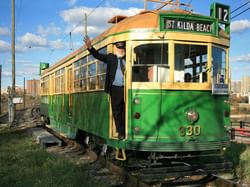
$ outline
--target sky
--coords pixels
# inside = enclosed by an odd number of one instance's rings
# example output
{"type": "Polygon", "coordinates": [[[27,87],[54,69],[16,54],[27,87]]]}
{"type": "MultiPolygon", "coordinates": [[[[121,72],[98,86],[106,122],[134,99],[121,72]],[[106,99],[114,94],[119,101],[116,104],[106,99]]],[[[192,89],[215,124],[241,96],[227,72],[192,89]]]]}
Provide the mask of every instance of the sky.
{"type": "MultiPolygon", "coordinates": [[[[22,87],[24,79],[39,79],[39,66],[40,62],[48,62],[50,66],[83,45],[84,16],[85,12],[88,16],[88,33],[92,39],[97,36],[111,26],[107,21],[115,15],[124,15],[128,16],[138,14],[144,7],[144,0],[51,0],[15,0],[15,22],[16,26],[15,30],[16,34],[15,38],[16,48],[15,60],[16,62],[16,85],[22,87]]],[[[240,80],[242,76],[250,76],[250,8],[250,0],[217,0],[216,2],[229,5],[232,11],[244,4],[248,2],[248,4],[232,14],[232,17],[247,9],[249,10],[231,20],[231,35],[230,58],[231,76],[233,80],[240,80]]],[[[2,89],[12,84],[11,30],[11,0],[1,0],[0,7],[0,63],[2,66],[2,89]]],[[[209,16],[212,0],[182,0],[183,3],[192,3],[192,11],[209,16]]],[[[155,4],[148,3],[149,10],[155,8],[155,4]]]]}

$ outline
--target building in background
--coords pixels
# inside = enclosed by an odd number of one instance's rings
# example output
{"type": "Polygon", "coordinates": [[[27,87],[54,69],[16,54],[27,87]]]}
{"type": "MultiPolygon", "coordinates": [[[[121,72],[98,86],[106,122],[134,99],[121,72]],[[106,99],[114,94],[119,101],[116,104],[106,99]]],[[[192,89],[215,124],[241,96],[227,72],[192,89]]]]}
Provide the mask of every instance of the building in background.
{"type": "Polygon", "coordinates": [[[36,80],[34,79],[32,80],[27,80],[26,93],[28,95],[35,96],[33,97],[40,95],[40,80],[36,80]]]}
{"type": "Polygon", "coordinates": [[[232,81],[231,84],[231,92],[234,94],[240,95],[241,91],[241,82],[243,81],[238,81],[240,80],[236,81],[232,81]]]}
{"type": "Polygon", "coordinates": [[[242,76],[241,91],[241,96],[248,96],[248,95],[250,91],[250,76],[244,76],[243,78],[242,76]]]}

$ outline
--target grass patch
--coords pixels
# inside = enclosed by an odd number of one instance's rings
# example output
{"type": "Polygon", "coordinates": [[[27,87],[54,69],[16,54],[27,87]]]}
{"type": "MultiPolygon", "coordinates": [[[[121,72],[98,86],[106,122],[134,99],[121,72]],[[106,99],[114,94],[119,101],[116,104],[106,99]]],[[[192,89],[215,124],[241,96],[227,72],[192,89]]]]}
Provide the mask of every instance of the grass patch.
{"type": "Polygon", "coordinates": [[[43,150],[36,144],[33,141],[27,134],[26,130],[19,131],[1,130],[0,133],[0,186],[27,187],[58,187],[75,187],[73,186],[80,187],[78,186],[91,187],[95,186],[97,187],[101,187],[102,185],[96,183],[89,178],[87,168],[80,165],[76,165],[66,158],[62,156],[49,153],[43,150]]]}

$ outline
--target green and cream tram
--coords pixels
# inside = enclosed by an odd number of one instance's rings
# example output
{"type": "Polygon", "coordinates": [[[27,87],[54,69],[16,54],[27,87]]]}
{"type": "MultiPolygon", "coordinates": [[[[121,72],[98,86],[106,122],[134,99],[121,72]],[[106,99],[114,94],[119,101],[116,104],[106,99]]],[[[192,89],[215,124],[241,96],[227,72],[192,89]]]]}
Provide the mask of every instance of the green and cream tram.
{"type": "Polygon", "coordinates": [[[231,9],[225,5],[214,3],[211,6],[211,16],[205,16],[177,8],[173,10],[157,10],[151,11],[145,10],[134,16],[116,16],[108,21],[114,25],[92,41],[94,47],[102,53],[112,53],[114,49],[113,43],[120,41],[126,41],[126,66],[124,87],[126,110],[126,137],[122,142],[116,138],[115,127],[112,115],[109,95],[104,92],[104,85],[106,68],[105,64],[97,60],[90,55],[85,46],[78,49],[50,67],[43,70],[41,77],[41,112],[44,118],[48,119],[50,128],[68,137],[73,138],[80,132],[84,136],[91,136],[99,138],[109,147],[118,148],[127,151],[133,151],[171,153],[213,151],[220,151],[229,145],[228,129],[230,128],[230,109],[228,100],[229,70],[230,22],[229,14],[231,9]]]}

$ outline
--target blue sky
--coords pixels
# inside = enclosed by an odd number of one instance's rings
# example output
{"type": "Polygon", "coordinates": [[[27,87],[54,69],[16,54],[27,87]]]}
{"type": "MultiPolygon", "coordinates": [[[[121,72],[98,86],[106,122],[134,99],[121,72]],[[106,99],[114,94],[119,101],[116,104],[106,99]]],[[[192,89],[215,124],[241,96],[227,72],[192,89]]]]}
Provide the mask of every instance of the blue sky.
{"type": "MultiPolygon", "coordinates": [[[[85,13],[90,14],[88,18],[88,31],[91,38],[95,37],[109,27],[108,20],[115,15],[133,15],[139,12],[144,7],[144,0],[52,0],[15,0],[16,28],[16,83],[19,87],[23,85],[23,78],[30,79],[39,79],[39,62],[49,62],[50,66],[82,45],[83,19],[85,13]],[[96,8],[99,3],[100,7],[96,8]],[[71,39],[69,34],[71,31],[71,39]]],[[[250,75],[250,10],[232,20],[231,29],[231,37],[230,60],[232,75],[232,80],[240,80],[242,76],[250,75]]],[[[1,58],[0,63],[2,66],[2,87],[5,88],[12,83],[11,80],[11,0],[2,0],[0,4],[0,54],[1,58]]],[[[182,0],[183,4],[191,2],[193,11],[206,15],[210,15],[210,4],[214,1],[208,0],[182,0]]],[[[217,2],[230,5],[232,11],[249,0],[217,0],[217,2]]],[[[248,4],[233,15],[239,13],[250,6],[250,2],[248,4]]],[[[149,3],[149,8],[155,6],[149,3]]]]}

